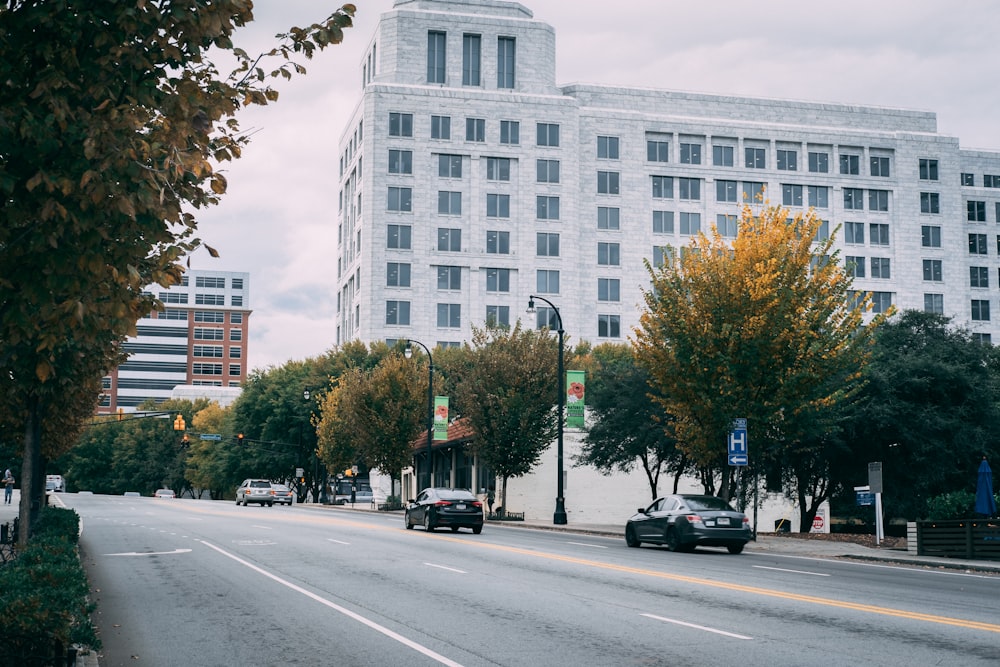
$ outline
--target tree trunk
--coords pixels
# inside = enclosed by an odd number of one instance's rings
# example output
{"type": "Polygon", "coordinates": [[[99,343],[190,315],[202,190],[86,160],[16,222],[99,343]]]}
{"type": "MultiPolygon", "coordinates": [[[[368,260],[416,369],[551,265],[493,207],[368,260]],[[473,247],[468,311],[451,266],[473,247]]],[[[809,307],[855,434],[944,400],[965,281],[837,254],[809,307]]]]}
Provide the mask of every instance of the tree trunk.
{"type": "MultiPolygon", "coordinates": [[[[17,539],[22,548],[28,541],[33,523],[37,518],[40,507],[39,501],[36,497],[37,478],[41,462],[40,449],[40,427],[38,397],[29,397],[24,437],[24,448],[21,475],[21,492],[19,510],[19,527],[17,539]]],[[[44,494],[44,483],[41,490],[44,494]]]]}
{"type": "Polygon", "coordinates": [[[507,503],[506,505],[507,480],[507,476],[503,476],[502,478],[501,495],[500,502],[501,518],[506,512],[507,503]]]}

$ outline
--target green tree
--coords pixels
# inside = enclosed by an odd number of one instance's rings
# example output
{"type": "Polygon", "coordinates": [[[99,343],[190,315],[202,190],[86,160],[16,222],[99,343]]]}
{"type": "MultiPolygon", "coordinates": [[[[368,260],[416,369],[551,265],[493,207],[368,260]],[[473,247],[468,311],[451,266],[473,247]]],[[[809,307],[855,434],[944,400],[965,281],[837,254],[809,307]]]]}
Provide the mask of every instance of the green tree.
{"type": "Polygon", "coordinates": [[[208,490],[212,499],[222,499],[227,488],[232,486],[232,481],[227,473],[228,457],[228,446],[231,442],[228,410],[214,401],[193,415],[192,430],[199,434],[218,434],[221,440],[203,440],[192,436],[190,441],[184,476],[195,497],[200,498],[204,490],[208,490]]]}
{"type": "MultiPolygon", "coordinates": [[[[21,541],[27,540],[32,516],[32,478],[40,477],[42,425],[54,416],[85,418],[66,409],[82,387],[89,387],[118,362],[119,344],[135,331],[135,322],[159,304],[143,289],[150,284],[170,285],[180,280],[180,259],[201,243],[195,236],[197,210],[219,202],[227,183],[212,165],[239,157],[248,140],[234,116],[244,106],[268,104],[278,98],[266,80],[305,71],[291,59],[340,42],[356,8],[347,4],[323,22],[283,35],[274,50],[255,58],[233,44],[236,31],[253,20],[252,3],[241,0],[153,0],[129,4],[72,0],[9,0],[0,9],[0,217],[0,340],[5,341],[0,351],[0,419],[21,424],[24,435],[21,541]],[[236,57],[236,71],[223,77],[209,57],[209,51],[236,57]],[[262,65],[268,56],[282,62],[270,72],[262,65]]],[[[91,393],[90,412],[98,396],[91,393]]]]}
{"type": "Polygon", "coordinates": [[[474,432],[472,447],[482,462],[496,473],[502,480],[500,503],[505,508],[507,480],[529,474],[556,436],[558,424],[556,410],[558,383],[556,376],[558,346],[547,330],[524,330],[519,322],[512,328],[488,327],[481,329],[473,326],[470,359],[465,376],[456,379],[455,390],[462,408],[462,416],[468,419],[474,432]]]}
{"type": "Polygon", "coordinates": [[[662,473],[673,474],[673,493],[677,492],[680,478],[691,469],[688,459],[668,432],[669,415],[649,396],[649,373],[636,362],[631,345],[602,344],[596,347],[591,353],[597,362],[588,377],[586,396],[592,419],[580,453],[576,459],[576,465],[591,465],[603,474],[610,474],[615,470],[630,472],[637,467],[644,473],[653,499],[657,498],[659,479],[662,473]]]}
{"type": "Polygon", "coordinates": [[[644,292],[645,308],[635,333],[636,357],[649,373],[655,399],[676,419],[668,424],[681,449],[702,469],[707,492],[713,479],[721,479],[720,494],[727,499],[733,496],[735,478],[727,464],[725,443],[734,418],[746,416],[756,465],[780,467],[802,442],[814,441],[832,425],[818,418],[856,389],[867,353],[871,327],[864,327],[862,318],[869,301],[851,293],[851,279],[838,263],[839,255],[832,252],[833,236],[817,238],[823,223],[812,211],[790,218],[787,210],[766,205],[757,208],[744,205],[739,233],[735,240],[724,239],[713,226],[710,237],[700,233],[680,254],[667,247],[668,260],[658,270],[648,266],[653,286],[644,292]]]}

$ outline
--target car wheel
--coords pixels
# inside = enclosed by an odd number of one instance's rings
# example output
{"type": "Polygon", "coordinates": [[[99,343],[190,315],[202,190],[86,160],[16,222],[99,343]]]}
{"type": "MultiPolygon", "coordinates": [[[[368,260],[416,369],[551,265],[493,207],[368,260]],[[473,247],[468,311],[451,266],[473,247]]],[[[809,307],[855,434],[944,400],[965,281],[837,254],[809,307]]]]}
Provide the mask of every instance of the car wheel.
{"type": "Polygon", "coordinates": [[[641,543],[636,536],[634,527],[631,525],[627,525],[625,533],[625,540],[628,547],[639,547],[641,543]]]}
{"type": "Polygon", "coordinates": [[[429,513],[425,513],[424,520],[424,527],[427,532],[433,532],[434,530],[429,513]]]}
{"type": "Polygon", "coordinates": [[[414,526],[413,525],[410,520],[410,516],[408,512],[404,516],[404,518],[405,528],[408,530],[412,530],[414,526]]]}
{"type": "Polygon", "coordinates": [[[268,502],[268,507],[273,507],[274,502],[268,502]]]}
{"type": "Polygon", "coordinates": [[[459,528],[458,526],[452,526],[451,529],[452,532],[458,532],[459,528]]]}
{"type": "Polygon", "coordinates": [[[482,526],[477,526],[473,527],[473,533],[477,535],[482,533],[482,526]]]}
{"type": "Polygon", "coordinates": [[[235,502],[235,503],[238,508],[240,505],[240,500],[237,498],[235,502]]]}
{"type": "Polygon", "coordinates": [[[727,548],[729,553],[734,555],[742,553],[744,546],[742,543],[737,545],[729,545],[727,548]]]}
{"type": "Polygon", "coordinates": [[[679,537],[675,528],[671,527],[667,529],[664,542],[668,550],[673,552],[677,552],[681,550],[681,547],[679,537]]]}

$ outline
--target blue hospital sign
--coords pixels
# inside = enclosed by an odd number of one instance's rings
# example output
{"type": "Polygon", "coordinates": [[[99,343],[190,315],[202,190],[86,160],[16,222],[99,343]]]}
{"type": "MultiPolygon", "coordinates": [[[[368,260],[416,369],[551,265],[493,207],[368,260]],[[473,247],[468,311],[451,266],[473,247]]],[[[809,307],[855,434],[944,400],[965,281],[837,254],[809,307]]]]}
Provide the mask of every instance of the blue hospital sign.
{"type": "Polygon", "coordinates": [[[728,461],[730,466],[746,466],[748,462],[747,420],[744,418],[738,418],[733,421],[732,429],[728,435],[728,461]]]}

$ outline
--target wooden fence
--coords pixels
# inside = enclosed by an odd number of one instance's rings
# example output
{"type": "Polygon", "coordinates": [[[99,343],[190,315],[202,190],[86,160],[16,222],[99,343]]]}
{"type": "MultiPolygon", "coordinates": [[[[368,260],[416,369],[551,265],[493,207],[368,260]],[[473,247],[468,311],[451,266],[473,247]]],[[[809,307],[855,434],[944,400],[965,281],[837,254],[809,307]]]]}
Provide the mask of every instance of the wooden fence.
{"type": "Polygon", "coordinates": [[[1000,560],[1000,519],[971,519],[966,520],[932,521],[916,521],[917,555],[954,557],[976,559],[1000,560]]]}

